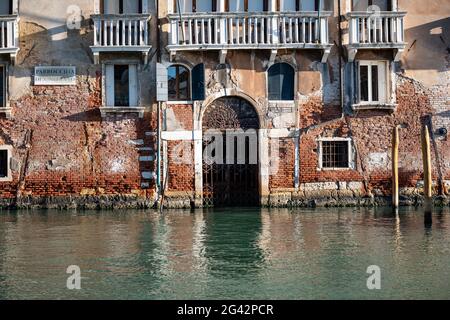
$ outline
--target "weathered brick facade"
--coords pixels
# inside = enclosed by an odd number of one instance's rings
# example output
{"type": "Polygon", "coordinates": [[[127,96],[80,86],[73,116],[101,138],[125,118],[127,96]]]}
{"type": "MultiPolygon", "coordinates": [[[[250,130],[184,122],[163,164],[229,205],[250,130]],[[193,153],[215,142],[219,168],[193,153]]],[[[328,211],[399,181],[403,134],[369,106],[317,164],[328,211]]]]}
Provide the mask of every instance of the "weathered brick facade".
{"type": "MultiPolygon", "coordinates": [[[[342,0],[340,14],[337,1],[325,1],[324,12],[330,12],[326,21],[328,41],[323,47],[315,44],[292,47],[281,42],[272,47],[240,47],[228,43],[225,49],[203,47],[188,49],[195,42],[178,46],[174,41],[170,15],[173,11],[173,1],[158,0],[159,13],[153,3],[143,1],[143,15],[148,15],[148,45],[138,50],[101,51],[101,46],[92,49],[111,29],[94,39],[99,27],[91,18],[100,13],[99,1],[42,1],[44,17],[35,17],[29,11],[33,6],[31,0],[21,0],[18,13],[19,54],[2,54],[1,59],[6,71],[6,112],[0,111],[0,146],[11,146],[10,177],[0,180],[0,206],[119,207],[153,206],[164,193],[165,206],[178,207],[201,206],[203,187],[203,114],[222,97],[235,97],[251,105],[258,120],[258,181],[262,205],[362,205],[378,203],[373,196],[383,199],[391,194],[391,148],[392,130],[397,125],[406,126],[400,130],[400,185],[407,204],[418,200],[423,177],[420,133],[424,124],[431,126],[433,175],[436,186],[435,193],[445,195],[447,190],[439,188],[438,183],[450,186],[450,143],[443,129],[450,130],[449,113],[450,56],[448,49],[449,8],[445,1],[412,3],[405,0],[394,1],[393,12],[406,11],[404,22],[405,46],[358,48],[355,52],[348,46],[352,25],[349,19],[339,22],[339,15],[351,13],[351,2],[342,0]],[[205,97],[201,100],[171,101],[157,102],[156,93],[161,87],[161,80],[156,75],[157,64],[167,67],[177,64],[184,66],[191,72],[201,63],[204,67],[203,81],[205,97]],[[386,108],[358,109],[353,99],[358,93],[355,83],[357,61],[386,61],[386,108]],[[108,97],[107,64],[136,64],[138,104],[133,109],[105,108],[108,97]],[[287,101],[269,100],[269,68],[278,63],[288,64],[294,71],[294,99],[287,101]],[[348,168],[320,169],[320,140],[327,139],[349,139],[351,159],[348,168]],[[76,85],[62,86],[38,86],[34,84],[34,67],[41,66],[75,66],[77,70],[76,85]],[[73,3],[81,9],[80,28],[70,29],[66,22],[67,7],[73,3]],[[339,24],[343,33],[343,47],[339,48],[339,24]],[[159,16],[161,25],[160,38],[156,37],[159,16]],[[158,142],[158,109],[161,134],[158,142]]],[[[192,94],[196,89],[192,73],[188,84],[192,94]]],[[[217,114],[218,119],[229,115],[217,114]]],[[[116,41],[123,41],[119,33],[116,41]]]]}

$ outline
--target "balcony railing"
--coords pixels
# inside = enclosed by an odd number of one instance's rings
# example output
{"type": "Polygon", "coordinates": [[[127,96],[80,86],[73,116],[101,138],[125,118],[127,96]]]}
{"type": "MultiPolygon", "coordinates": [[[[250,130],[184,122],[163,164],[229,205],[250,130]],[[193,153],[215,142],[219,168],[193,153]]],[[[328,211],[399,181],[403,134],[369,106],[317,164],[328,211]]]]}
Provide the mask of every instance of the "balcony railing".
{"type": "Polygon", "coordinates": [[[91,48],[95,56],[98,56],[99,52],[120,52],[124,51],[129,52],[141,52],[147,55],[151,48],[151,45],[149,31],[149,23],[151,16],[147,14],[109,14],[105,15],[95,15],[91,16],[94,23],[94,44],[91,48]]]}
{"type": "Polygon", "coordinates": [[[0,53],[7,53],[16,54],[19,49],[18,40],[18,20],[19,20],[17,15],[8,15],[4,16],[0,16],[0,53]]]}
{"type": "Polygon", "coordinates": [[[168,16],[170,24],[169,50],[216,49],[253,49],[257,48],[264,49],[291,48],[322,48],[330,46],[328,36],[328,17],[332,16],[330,12],[321,12],[319,17],[318,12],[260,13],[225,13],[206,14],[200,13],[178,15],[174,14],[168,16]]]}
{"type": "Polygon", "coordinates": [[[404,17],[407,12],[380,12],[375,14],[366,12],[352,12],[347,14],[347,18],[349,19],[349,44],[353,47],[386,48],[393,47],[395,48],[404,46],[404,17]]]}

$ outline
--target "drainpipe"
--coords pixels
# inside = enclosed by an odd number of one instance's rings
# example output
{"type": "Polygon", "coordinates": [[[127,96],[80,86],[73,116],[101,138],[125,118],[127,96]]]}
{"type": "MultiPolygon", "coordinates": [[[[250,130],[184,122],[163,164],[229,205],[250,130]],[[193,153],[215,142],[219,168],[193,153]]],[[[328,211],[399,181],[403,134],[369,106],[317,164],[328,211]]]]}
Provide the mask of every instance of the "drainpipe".
{"type": "MultiPolygon", "coordinates": [[[[159,100],[157,103],[157,143],[156,141],[157,149],[157,183],[156,181],[157,189],[158,199],[161,193],[161,118],[161,103],[159,100]]],[[[161,38],[160,36],[161,32],[161,20],[159,16],[159,1],[161,0],[156,0],[156,6],[155,4],[156,9],[157,25],[157,33],[156,37],[157,41],[156,47],[157,55],[157,63],[161,63],[162,58],[161,57],[161,42],[160,44],[161,38]]]]}
{"type": "Polygon", "coordinates": [[[339,48],[339,71],[340,93],[340,101],[342,113],[342,117],[345,117],[344,110],[344,92],[343,73],[343,65],[342,61],[344,57],[343,56],[343,46],[342,42],[343,32],[341,24],[343,24],[342,23],[341,0],[338,0],[338,26],[339,34],[338,38],[339,48]]]}

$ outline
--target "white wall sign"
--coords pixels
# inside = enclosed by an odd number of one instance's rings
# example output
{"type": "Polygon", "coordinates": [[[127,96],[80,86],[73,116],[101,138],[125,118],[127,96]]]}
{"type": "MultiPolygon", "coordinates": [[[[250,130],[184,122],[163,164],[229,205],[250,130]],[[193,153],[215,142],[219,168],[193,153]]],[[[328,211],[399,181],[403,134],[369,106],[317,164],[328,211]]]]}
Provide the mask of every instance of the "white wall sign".
{"type": "Polygon", "coordinates": [[[60,66],[39,66],[35,68],[34,85],[76,85],[76,67],[60,66]]]}

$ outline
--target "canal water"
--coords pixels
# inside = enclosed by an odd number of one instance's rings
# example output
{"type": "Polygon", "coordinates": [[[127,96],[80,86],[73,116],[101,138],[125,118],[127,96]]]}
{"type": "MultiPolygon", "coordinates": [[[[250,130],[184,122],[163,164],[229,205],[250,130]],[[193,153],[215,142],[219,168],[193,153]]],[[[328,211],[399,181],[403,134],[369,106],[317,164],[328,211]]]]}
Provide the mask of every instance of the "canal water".
{"type": "Polygon", "coordinates": [[[450,298],[450,210],[437,208],[433,215],[433,226],[425,225],[423,211],[412,208],[402,208],[396,216],[389,208],[369,209],[324,209],[239,209],[203,211],[171,211],[161,215],[152,211],[75,212],[39,211],[0,212],[0,299],[334,299],[425,299],[450,298]],[[72,265],[79,266],[81,273],[81,290],[68,290],[66,269],[72,265]],[[380,267],[381,290],[369,290],[367,284],[369,266],[380,267]]]}

